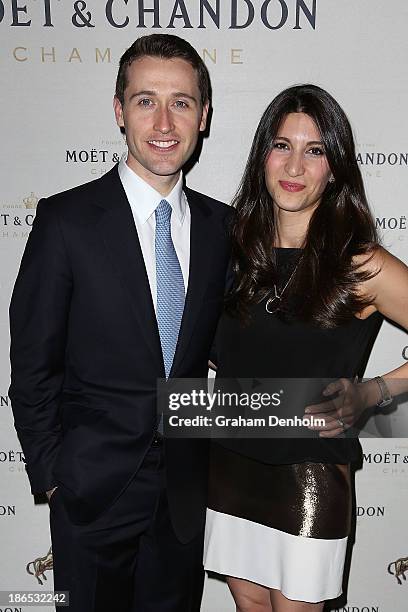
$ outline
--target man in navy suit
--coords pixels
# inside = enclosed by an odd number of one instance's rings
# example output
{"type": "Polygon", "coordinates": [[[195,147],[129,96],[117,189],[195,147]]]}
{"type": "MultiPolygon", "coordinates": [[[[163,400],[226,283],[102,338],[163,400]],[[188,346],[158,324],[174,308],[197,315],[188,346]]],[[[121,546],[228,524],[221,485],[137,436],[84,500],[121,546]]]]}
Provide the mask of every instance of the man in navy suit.
{"type": "Polygon", "coordinates": [[[158,378],[206,377],[208,356],[222,304],[229,251],[228,227],[229,207],[183,186],[182,169],[195,150],[200,132],[205,131],[210,99],[209,77],[205,65],[190,44],[175,36],[157,34],[140,38],[121,57],[113,106],[117,123],[126,134],[128,154],[102,178],[40,201],[14,290],[10,311],[12,378],[10,392],[17,430],[24,452],[33,493],[48,492],[56,590],[70,591],[71,612],[131,611],[180,612],[199,611],[204,577],[201,560],[207,477],[207,443],[203,440],[162,439],[156,405],[156,383],[158,378]]]}

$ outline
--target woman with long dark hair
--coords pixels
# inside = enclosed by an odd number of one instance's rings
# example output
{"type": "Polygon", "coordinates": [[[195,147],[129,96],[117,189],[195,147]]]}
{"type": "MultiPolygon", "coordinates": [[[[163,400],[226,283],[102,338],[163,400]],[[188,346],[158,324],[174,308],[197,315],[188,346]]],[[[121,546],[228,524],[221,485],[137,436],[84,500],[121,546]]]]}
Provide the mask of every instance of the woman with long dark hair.
{"type": "Polygon", "coordinates": [[[314,85],[300,85],[285,90],[270,103],[259,123],[241,184],[233,202],[237,212],[233,229],[233,281],[217,333],[217,378],[285,378],[332,380],[323,393],[334,399],[307,407],[306,414],[323,418],[323,424],[311,427],[311,437],[252,440],[227,440],[213,444],[205,546],[205,568],[225,575],[239,612],[279,612],[322,611],[325,601],[342,593],[342,576],[351,518],[351,491],[350,466],[361,458],[360,441],[351,435],[353,426],[368,406],[385,406],[393,396],[406,390],[408,364],[365,383],[352,382],[362,374],[384,315],[408,329],[408,268],[379,245],[375,225],[369,209],[356,157],[352,132],[346,115],[330,94],[314,85]]]}

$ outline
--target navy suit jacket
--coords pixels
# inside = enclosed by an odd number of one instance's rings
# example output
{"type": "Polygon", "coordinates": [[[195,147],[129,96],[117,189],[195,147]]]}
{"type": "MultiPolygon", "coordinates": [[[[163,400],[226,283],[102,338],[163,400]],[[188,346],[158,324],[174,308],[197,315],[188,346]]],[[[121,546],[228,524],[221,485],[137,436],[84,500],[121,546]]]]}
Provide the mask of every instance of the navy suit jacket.
{"type": "MultiPolygon", "coordinates": [[[[29,237],[14,290],[10,307],[12,371],[10,393],[17,432],[24,452],[32,492],[42,492],[58,485],[73,522],[87,522],[97,517],[118,497],[136,473],[153,438],[157,421],[156,380],[165,376],[157,324],[148,279],[132,213],[115,166],[102,178],[40,201],[32,231],[29,237]]],[[[230,247],[228,228],[231,210],[224,204],[186,188],[191,213],[190,265],[186,302],[171,377],[206,377],[208,356],[222,306],[230,247]]],[[[188,542],[203,527],[207,485],[207,444],[205,440],[167,439],[164,448],[169,503],[172,520],[178,539],[188,542]]]]}

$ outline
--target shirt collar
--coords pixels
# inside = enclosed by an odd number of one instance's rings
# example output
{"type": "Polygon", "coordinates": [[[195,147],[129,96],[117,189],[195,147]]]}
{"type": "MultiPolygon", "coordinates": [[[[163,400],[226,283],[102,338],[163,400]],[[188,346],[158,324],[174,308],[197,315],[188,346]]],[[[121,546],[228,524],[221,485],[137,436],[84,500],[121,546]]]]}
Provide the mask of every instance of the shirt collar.
{"type": "Polygon", "coordinates": [[[171,206],[176,219],[182,226],[185,216],[187,203],[185,195],[183,191],[183,180],[181,171],[178,181],[170,193],[165,198],[132,170],[126,163],[127,152],[122,157],[119,163],[118,170],[119,176],[123,186],[133,213],[137,218],[140,223],[144,223],[151,217],[161,200],[166,199],[171,206]]]}

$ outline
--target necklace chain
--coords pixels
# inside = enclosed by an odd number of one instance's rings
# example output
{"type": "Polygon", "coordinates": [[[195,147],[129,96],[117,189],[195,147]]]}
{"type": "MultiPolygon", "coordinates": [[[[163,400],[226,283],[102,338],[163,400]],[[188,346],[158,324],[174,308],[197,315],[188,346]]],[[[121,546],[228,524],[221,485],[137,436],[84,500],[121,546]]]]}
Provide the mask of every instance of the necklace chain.
{"type": "Polygon", "coordinates": [[[282,298],[283,295],[293,278],[296,272],[300,262],[299,261],[296,265],[284,287],[279,291],[275,282],[273,288],[274,295],[267,300],[265,305],[265,309],[268,314],[272,314],[276,313],[279,309],[281,304],[282,298]]]}

